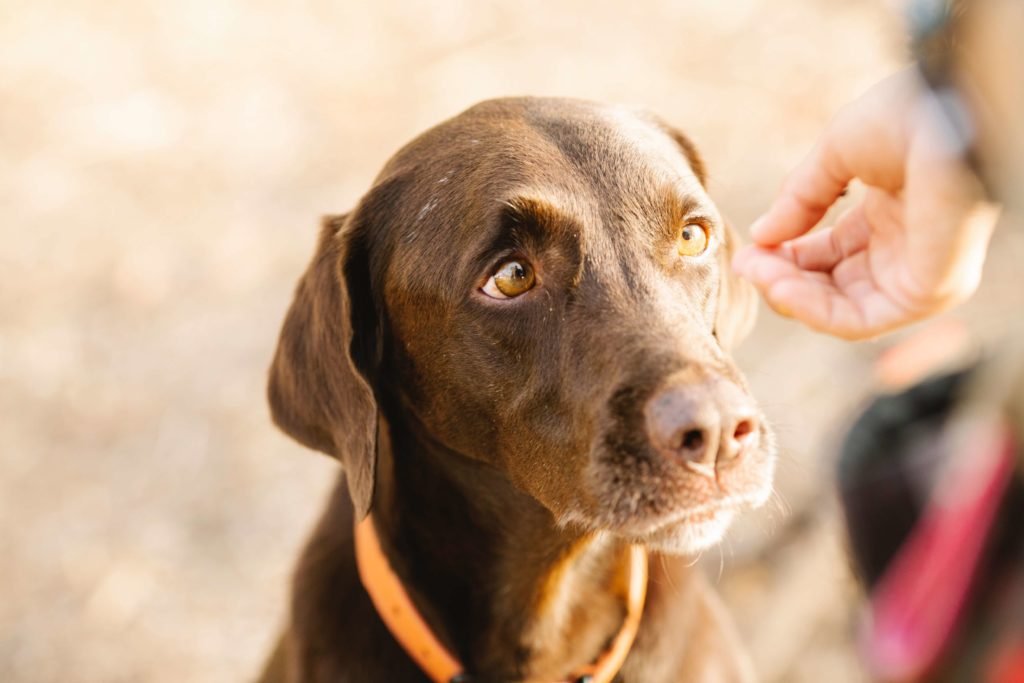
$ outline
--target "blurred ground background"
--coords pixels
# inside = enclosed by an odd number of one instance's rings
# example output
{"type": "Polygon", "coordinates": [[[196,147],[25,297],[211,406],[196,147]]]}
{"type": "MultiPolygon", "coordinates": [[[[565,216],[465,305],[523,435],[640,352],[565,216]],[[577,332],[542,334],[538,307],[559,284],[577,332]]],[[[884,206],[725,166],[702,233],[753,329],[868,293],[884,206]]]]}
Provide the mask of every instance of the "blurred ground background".
{"type": "MultiPolygon", "coordinates": [[[[9,682],[236,681],[253,677],[282,621],[289,569],[336,473],[334,462],[296,446],[272,428],[264,402],[264,374],[293,285],[313,250],[318,215],[350,209],[387,157],[414,134],[483,98],[508,94],[571,95],[648,106],[691,134],[709,162],[712,194],[735,223],[745,229],[838,106],[906,60],[898,7],[878,0],[744,0],[688,2],[454,2],[306,3],[4,0],[0,7],[0,552],[0,680],[9,682]]],[[[766,313],[739,356],[782,439],[777,502],[747,517],[724,546],[701,561],[725,594],[766,681],[865,681],[853,654],[857,595],[844,561],[830,488],[833,445],[871,384],[870,363],[886,344],[850,345],[811,334],[766,313]]],[[[999,239],[981,296],[958,313],[980,340],[991,338],[1020,305],[1022,245],[1006,234],[999,239]]]]}

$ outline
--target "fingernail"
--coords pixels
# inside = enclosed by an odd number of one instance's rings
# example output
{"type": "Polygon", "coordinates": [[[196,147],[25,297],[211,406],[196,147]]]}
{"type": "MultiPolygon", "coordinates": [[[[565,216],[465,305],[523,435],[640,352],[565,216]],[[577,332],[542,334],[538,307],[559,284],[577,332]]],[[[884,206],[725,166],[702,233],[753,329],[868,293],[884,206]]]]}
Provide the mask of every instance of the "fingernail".
{"type": "Polygon", "coordinates": [[[781,316],[789,318],[794,318],[793,311],[789,307],[779,303],[775,303],[771,305],[774,311],[781,316]]]}
{"type": "Polygon", "coordinates": [[[757,218],[750,226],[749,231],[752,239],[756,240],[760,237],[759,233],[763,230],[767,217],[767,213],[757,218]]]}

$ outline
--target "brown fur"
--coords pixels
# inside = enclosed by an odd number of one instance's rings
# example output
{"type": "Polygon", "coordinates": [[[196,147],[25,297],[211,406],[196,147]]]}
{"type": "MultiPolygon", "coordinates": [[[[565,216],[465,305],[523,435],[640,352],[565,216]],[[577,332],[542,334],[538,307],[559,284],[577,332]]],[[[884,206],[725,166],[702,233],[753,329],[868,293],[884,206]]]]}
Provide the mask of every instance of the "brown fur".
{"type": "MultiPolygon", "coordinates": [[[[595,658],[622,622],[627,543],[683,554],[717,539],[735,508],[764,501],[774,461],[771,438],[726,350],[750,329],[754,299],[726,265],[735,239],[704,192],[704,168],[686,137],[647,114],[579,101],[523,98],[485,102],[420,136],[394,156],[354,211],[324,222],[316,257],[300,283],[271,370],[269,396],[275,422],[301,443],[339,458],[346,472],[296,571],[290,624],[264,675],[264,681],[424,681],[382,624],[355,574],[351,524],[372,508],[383,548],[428,623],[478,681],[554,680],[595,658]],[[659,397],[666,406],[711,405],[711,427],[730,437],[738,403],[754,429],[727,464],[708,451],[700,471],[679,452],[651,442],[648,404],[659,397]],[[497,265],[510,256],[530,261],[536,269],[537,286],[514,300],[491,301],[480,290],[497,265]],[[689,221],[706,225],[712,246],[703,258],[682,259],[674,249],[679,231],[689,221]]],[[[675,556],[653,555],[651,588],[640,633],[619,679],[628,682],[748,680],[749,672],[711,591],[675,556]]]]}

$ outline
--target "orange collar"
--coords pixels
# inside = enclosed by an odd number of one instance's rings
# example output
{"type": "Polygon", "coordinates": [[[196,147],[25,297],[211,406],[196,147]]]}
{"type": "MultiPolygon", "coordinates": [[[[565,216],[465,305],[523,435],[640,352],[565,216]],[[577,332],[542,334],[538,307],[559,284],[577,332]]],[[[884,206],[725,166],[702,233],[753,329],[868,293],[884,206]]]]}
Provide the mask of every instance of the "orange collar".
{"type": "MultiPolygon", "coordinates": [[[[471,680],[465,673],[462,665],[438,640],[417,610],[381,549],[371,515],[367,515],[355,528],[355,552],[360,578],[378,613],[395,639],[431,680],[437,683],[454,683],[471,680]]],[[[610,683],[621,667],[629,652],[638,630],[646,595],[648,570],[646,550],[641,546],[632,545],[630,549],[630,573],[627,594],[627,614],[618,633],[607,650],[592,664],[572,674],[567,682],[610,683]]]]}

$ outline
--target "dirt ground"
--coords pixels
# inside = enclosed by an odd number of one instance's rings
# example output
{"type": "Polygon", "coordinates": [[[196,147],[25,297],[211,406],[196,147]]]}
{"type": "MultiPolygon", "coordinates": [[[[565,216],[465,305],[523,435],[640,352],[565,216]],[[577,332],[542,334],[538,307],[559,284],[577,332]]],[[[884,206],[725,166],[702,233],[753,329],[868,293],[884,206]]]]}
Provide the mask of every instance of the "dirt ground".
{"type": "MultiPolygon", "coordinates": [[[[282,620],[289,569],[336,473],[336,464],[287,440],[271,426],[264,400],[265,371],[293,284],[311,254],[319,215],[350,209],[388,155],[420,130],[486,97],[513,94],[567,95],[644,105],[685,129],[702,149],[712,173],[711,190],[726,214],[745,229],[838,106],[905,61],[903,29],[893,3],[880,0],[741,0],[693,2],[454,2],[307,3],[5,0],[0,11],[0,491],[0,680],[12,682],[244,681],[254,675],[282,620]]],[[[721,549],[701,561],[726,596],[766,681],[865,681],[853,648],[858,612],[836,525],[830,473],[835,442],[871,384],[870,363],[887,344],[850,345],[803,331],[767,313],[739,355],[782,438],[777,497],[767,509],[748,514],[721,549]]],[[[980,340],[992,339],[1021,303],[1018,269],[1024,244],[1000,237],[981,296],[958,312],[980,340]]]]}

